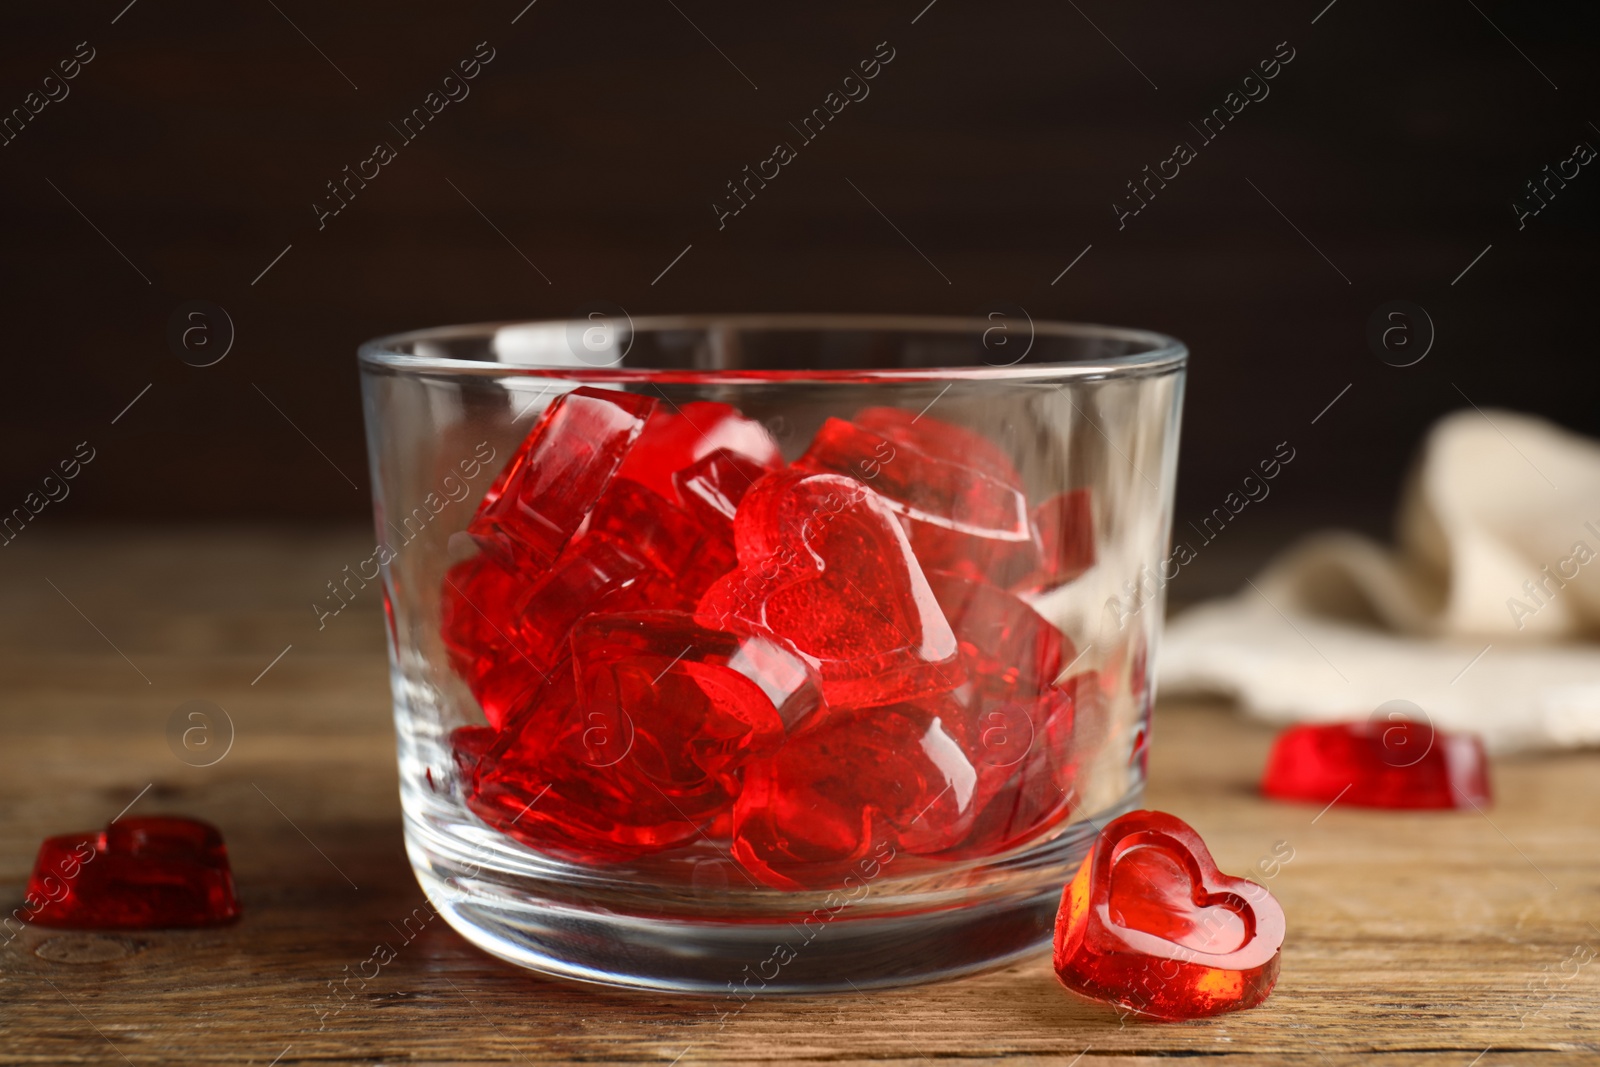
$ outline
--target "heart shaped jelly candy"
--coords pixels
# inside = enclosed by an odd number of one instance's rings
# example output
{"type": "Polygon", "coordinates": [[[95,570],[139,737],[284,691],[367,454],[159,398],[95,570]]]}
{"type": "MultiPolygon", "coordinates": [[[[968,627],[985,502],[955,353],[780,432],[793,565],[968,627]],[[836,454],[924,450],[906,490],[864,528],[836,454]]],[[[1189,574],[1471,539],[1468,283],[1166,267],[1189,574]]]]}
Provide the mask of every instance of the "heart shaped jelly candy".
{"type": "Polygon", "coordinates": [[[1063,984],[1080,994],[1126,1007],[1136,1013],[1169,1020],[1195,1018],[1252,1007],[1265,1000],[1276,982],[1286,923],[1280,905],[1261,885],[1220,873],[1199,834],[1179,818],[1157,811],[1134,811],[1112,821],[1100,833],[1091,852],[1063,894],[1054,938],[1054,967],[1063,984]]]}
{"type": "Polygon", "coordinates": [[[657,402],[643,395],[584,387],[562,395],[548,407],[487,492],[466,530],[485,552],[515,566],[547,566],[556,559],[610,483],[640,435],[657,402]]]}
{"type": "Polygon", "coordinates": [[[850,478],[791,469],[768,475],[749,491],[738,508],[734,533],[740,567],[710,587],[696,611],[701,623],[715,628],[739,623],[767,631],[785,640],[819,670],[826,702],[833,708],[897,703],[953,688],[963,680],[956,639],[895,516],[877,495],[850,478]]]}
{"type": "Polygon", "coordinates": [[[104,831],[64,835],[46,839],[40,847],[25,898],[28,908],[41,903],[30,920],[41,925],[87,929],[124,929],[209,926],[229,922],[240,914],[226,851],[220,832],[208,823],[183,817],[127,817],[113,822],[104,831]]]}
{"type": "Polygon", "coordinates": [[[1361,721],[1340,723],[1296,725],[1285,730],[1275,740],[1261,786],[1263,794],[1276,799],[1324,804],[1338,800],[1339,804],[1394,809],[1483,808],[1491,803],[1486,754],[1477,735],[1437,732],[1429,723],[1410,721],[1361,721]]]}
{"type": "Polygon", "coordinates": [[[1006,586],[1035,568],[1039,559],[1024,492],[1018,486],[996,478],[982,470],[896,442],[848,421],[828,418],[794,466],[802,469],[848,475],[872,487],[904,521],[917,557],[925,568],[968,573],[1006,586]]]}

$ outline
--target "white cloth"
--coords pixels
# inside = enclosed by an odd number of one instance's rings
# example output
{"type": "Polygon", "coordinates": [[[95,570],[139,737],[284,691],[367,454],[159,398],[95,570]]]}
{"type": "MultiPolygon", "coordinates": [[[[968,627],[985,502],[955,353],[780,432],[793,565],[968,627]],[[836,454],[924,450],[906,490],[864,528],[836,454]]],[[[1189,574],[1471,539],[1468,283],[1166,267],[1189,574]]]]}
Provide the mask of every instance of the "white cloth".
{"type": "Polygon", "coordinates": [[[1198,606],[1169,623],[1158,663],[1163,694],[1217,693],[1235,699],[1251,714],[1277,722],[1365,718],[1390,699],[1413,701],[1440,729],[1477,731],[1493,751],[1600,744],[1600,527],[1600,445],[1532,417],[1509,412],[1468,410],[1444,418],[1433,428],[1403,496],[1398,522],[1399,546],[1392,550],[1350,533],[1319,533],[1287,551],[1235,597],[1198,606]]]}

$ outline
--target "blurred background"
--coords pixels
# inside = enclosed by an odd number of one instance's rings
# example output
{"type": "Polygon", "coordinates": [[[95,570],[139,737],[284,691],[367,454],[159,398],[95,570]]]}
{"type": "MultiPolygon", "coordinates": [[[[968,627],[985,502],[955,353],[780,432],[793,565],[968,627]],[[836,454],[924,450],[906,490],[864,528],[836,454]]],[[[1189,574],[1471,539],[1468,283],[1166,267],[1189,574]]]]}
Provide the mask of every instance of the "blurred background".
{"type": "Polygon", "coordinates": [[[1397,5],[1358,0],[1226,4],[1072,2],[811,4],[488,2],[425,4],[99,0],[10,9],[0,41],[0,201],[10,359],[0,402],[0,509],[13,509],[85,441],[95,458],[26,530],[30,538],[102,523],[370,523],[354,348],[368,337],[409,328],[480,320],[567,316],[605,301],[636,315],[690,311],[836,310],[968,314],[1007,304],[1033,315],[1157,328],[1192,347],[1176,522],[1207,513],[1282,441],[1297,455],[1270,498],[1229,527],[1253,552],[1208,552],[1171,592],[1182,600],[1227,587],[1298,530],[1332,523],[1383,533],[1410,454],[1435,417],[1468,404],[1533,411],[1581,432],[1600,430],[1586,312],[1593,300],[1600,163],[1581,164],[1580,143],[1597,147],[1593,5],[1456,0],[1397,5]],[[225,310],[234,338],[220,363],[189,366],[171,326],[202,322],[219,352],[230,326],[186,317],[193,300],[225,310]],[[796,154],[735,216],[728,187],[782,142],[796,154]],[[848,90],[854,97],[809,141],[795,127],[848,90]],[[1374,317],[1402,328],[1386,351],[1367,337],[1374,317]],[[1391,320],[1380,309],[1400,299],[1426,311],[1391,320]],[[1194,153],[1172,177],[1178,141],[1194,153]],[[876,77],[845,83],[876,58],[876,77]]]}

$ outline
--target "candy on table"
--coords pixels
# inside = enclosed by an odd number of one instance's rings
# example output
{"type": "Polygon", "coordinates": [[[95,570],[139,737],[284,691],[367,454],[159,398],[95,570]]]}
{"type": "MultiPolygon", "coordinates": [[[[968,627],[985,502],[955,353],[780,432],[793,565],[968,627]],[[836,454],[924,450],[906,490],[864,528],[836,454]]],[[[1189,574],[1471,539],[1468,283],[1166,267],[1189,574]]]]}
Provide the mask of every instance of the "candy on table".
{"type": "Polygon", "coordinates": [[[1006,585],[1038,566],[1038,546],[1034,539],[1023,489],[959,461],[929,454],[902,442],[898,443],[851,422],[832,418],[826,420],[794,467],[806,470],[846,475],[868,484],[905,523],[917,558],[925,568],[967,573],[1006,585]]]}
{"type": "Polygon", "coordinates": [[[896,518],[878,495],[847,477],[790,469],[769,475],[750,490],[738,509],[734,532],[740,567],[709,587],[696,612],[703,624],[719,628],[734,625],[764,630],[788,642],[819,671],[826,703],[835,708],[896,703],[947,690],[963,681],[956,640],[896,518]]]}
{"type": "Polygon", "coordinates": [[[617,473],[644,486],[665,499],[679,501],[674,475],[717,451],[725,451],[761,468],[774,469],[782,465],[782,456],[774,440],[760,423],[744,416],[729,404],[698,400],[675,407],[663,405],[650,416],[635,446],[630,450],[617,473]]]}
{"type": "Polygon", "coordinates": [[[459,563],[447,574],[442,606],[444,639],[454,666],[472,688],[492,725],[500,725],[512,707],[543,682],[545,677],[567,654],[567,638],[578,619],[592,612],[686,607],[691,603],[670,579],[622,544],[600,533],[576,538],[550,567],[525,575],[513,574],[487,555],[459,563]]]}
{"type": "Polygon", "coordinates": [[[837,886],[865,857],[880,853],[884,845],[912,852],[936,852],[950,847],[966,833],[975,814],[976,771],[939,716],[924,703],[872,708],[831,709],[789,738],[773,755],[746,765],[743,788],[735,802],[733,856],[764,884],[783,888],[837,886]]]}
{"type": "Polygon", "coordinates": [[[237,918],[239,910],[226,850],[220,832],[211,824],[189,818],[160,816],[124,818],[113,822],[104,831],[67,834],[42,841],[24,900],[30,906],[43,902],[28,918],[39,925],[88,929],[130,929],[221,925],[237,918]]]}
{"type": "Polygon", "coordinates": [[[546,410],[489,489],[466,530],[485,552],[521,567],[545,567],[554,562],[617,473],[657,404],[652,398],[636,394],[583,387],[558,397],[546,410]]]}
{"type": "Polygon", "coordinates": [[[1155,1018],[1170,1020],[1197,1018],[1253,1007],[1266,999],[1276,982],[1286,923],[1281,907],[1266,889],[1250,881],[1221,874],[1199,834],[1180,819],[1159,811],[1135,811],[1115,819],[1099,834],[1091,852],[1063,894],[1054,937],[1054,967],[1061,982],[1075,992],[1155,1018]]]}
{"type": "Polygon", "coordinates": [[[1096,552],[1091,497],[1088,489],[1080,488],[1061,493],[1051,497],[1034,509],[1033,520],[1040,544],[1042,561],[1039,571],[1031,577],[1029,584],[1048,588],[1063,584],[1078,577],[1095,564],[1096,552]]]}
{"type": "Polygon", "coordinates": [[[1276,799],[1324,804],[1338,800],[1341,805],[1399,809],[1483,808],[1491,803],[1487,760],[1481,740],[1475,735],[1439,732],[1426,722],[1382,720],[1298,725],[1285,729],[1276,739],[1261,783],[1262,794],[1276,799]]]}

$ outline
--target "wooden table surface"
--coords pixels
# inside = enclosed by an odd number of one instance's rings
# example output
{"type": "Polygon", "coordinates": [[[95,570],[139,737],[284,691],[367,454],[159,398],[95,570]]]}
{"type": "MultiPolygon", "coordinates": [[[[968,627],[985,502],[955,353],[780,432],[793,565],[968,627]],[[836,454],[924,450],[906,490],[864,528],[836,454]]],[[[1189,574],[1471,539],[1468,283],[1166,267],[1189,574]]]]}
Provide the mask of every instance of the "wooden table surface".
{"type": "Polygon", "coordinates": [[[1496,803],[1487,813],[1393,814],[1263,803],[1252,791],[1272,733],[1223,708],[1165,703],[1157,709],[1148,804],[1179,814],[1201,830],[1224,870],[1241,874],[1273,855],[1293,855],[1268,882],[1289,916],[1280,984],[1264,1007],[1228,1018],[1179,1025],[1128,1022],[1057,987],[1045,956],[969,979],[877,994],[758,999],[720,1032],[712,999],[616,992],[541,979],[483,955],[437,920],[409,943],[357,1000],[327,1020],[328,984],[353,969],[423,900],[403,853],[378,600],[373,589],[320,630],[310,605],[342,567],[371,553],[361,534],[106,530],[80,534],[28,529],[0,558],[0,904],[16,908],[40,837],[102,825],[137,798],[133,811],[188,813],[220,824],[228,841],[245,913],[238,924],[217,930],[99,934],[28,928],[0,950],[0,1063],[507,1063],[702,1064],[1132,1063],[1173,1056],[1222,1057],[1227,1064],[1350,1063],[1477,1065],[1597,1062],[1600,1047],[1600,753],[1502,759],[1494,765],[1496,803]],[[236,734],[225,758],[207,768],[176,759],[165,735],[175,708],[196,698],[224,707],[236,734]]]}

